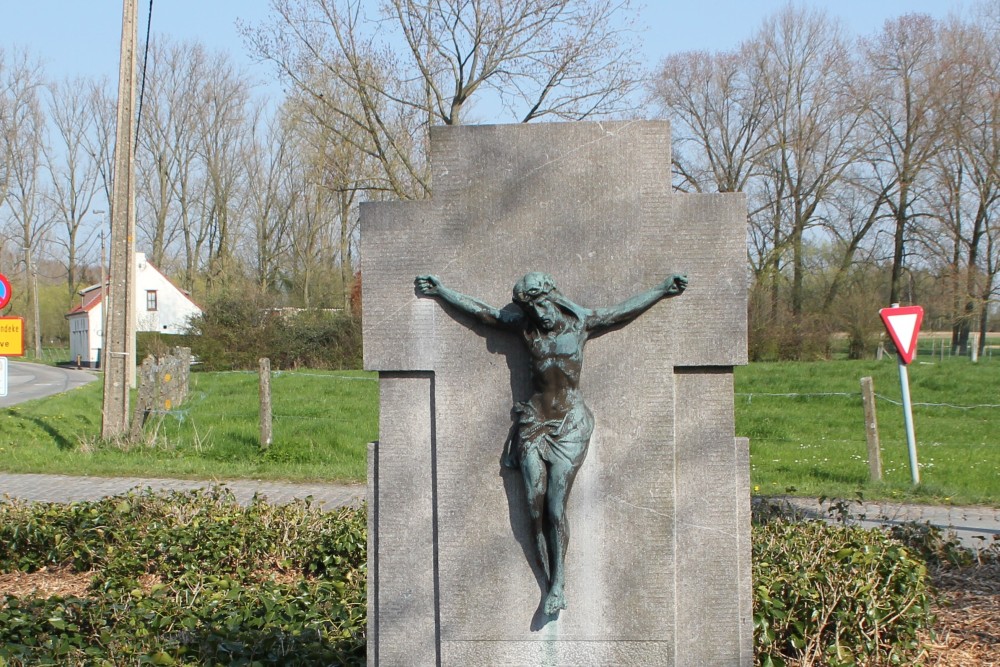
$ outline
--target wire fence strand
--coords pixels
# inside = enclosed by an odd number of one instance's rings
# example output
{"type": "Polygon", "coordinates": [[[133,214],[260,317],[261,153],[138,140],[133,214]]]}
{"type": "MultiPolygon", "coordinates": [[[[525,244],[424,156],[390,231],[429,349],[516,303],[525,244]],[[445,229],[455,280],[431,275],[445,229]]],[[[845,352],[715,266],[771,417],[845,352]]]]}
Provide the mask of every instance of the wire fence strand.
{"type": "MultiPolygon", "coordinates": [[[[796,393],[735,392],[736,397],[746,397],[746,403],[751,404],[754,397],[783,398],[808,398],[841,397],[855,398],[860,401],[862,397],[860,392],[830,392],[796,393]]],[[[935,407],[961,410],[992,409],[1000,408],[1000,404],[978,404],[966,405],[946,403],[912,402],[913,407],[935,407]]],[[[898,406],[902,405],[902,401],[884,395],[876,393],[876,398],[887,403],[898,406]]]]}

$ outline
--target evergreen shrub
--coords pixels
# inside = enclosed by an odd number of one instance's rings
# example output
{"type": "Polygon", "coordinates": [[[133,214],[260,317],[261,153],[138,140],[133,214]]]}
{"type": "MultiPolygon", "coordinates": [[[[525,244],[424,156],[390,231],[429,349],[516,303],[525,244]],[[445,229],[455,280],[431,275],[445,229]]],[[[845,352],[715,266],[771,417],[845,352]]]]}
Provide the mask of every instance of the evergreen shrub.
{"type": "Polygon", "coordinates": [[[168,493],[138,492],[94,502],[59,504],[0,503],[0,572],[41,570],[93,573],[90,589],[81,595],[44,597],[0,595],[0,665],[19,667],[23,665],[362,665],[365,654],[366,519],[363,507],[324,513],[306,501],[277,507],[258,499],[242,508],[229,491],[207,492],[168,493]]]}
{"type": "MultiPolygon", "coordinates": [[[[107,499],[66,505],[12,501],[0,503],[0,573],[43,569],[91,573],[91,584],[85,592],[70,596],[17,596],[0,593],[0,665],[18,667],[25,665],[361,665],[366,659],[366,524],[364,507],[323,512],[306,500],[278,507],[256,499],[245,508],[227,491],[154,493],[147,490],[107,499]]],[[[774,667],[793,661],[800,665],[909,665],[919,653],[918,635],[931,621],[926,566],[904,545],[881,531],[772,517],[753,526],[753,612],[756,664],[774,667]]]]}
{"type": "Polygon", "coordinates": [[[852,665],[909,665],[919,652],[918,632],[931,623],[929,586],[926,565],[899,542],[883,532],[851,526],[774,519],[753,528],[753,616],[757,665],[779,667],[792,658],[800,664],[845,667],[852,665]]]}
{"type": "Polygon", "coordinates": [[[360,320],[340,311],[309,309],[276,309],[268,297],[250,294],[235,294],[217,298],[207,305],[202,315],[191,322],[188,343],[203,370],[253,370],[258,368],[259,358],[270,358],[272,369],[314,368],[319,369],[360,369],[362,349],[360,320]]]}

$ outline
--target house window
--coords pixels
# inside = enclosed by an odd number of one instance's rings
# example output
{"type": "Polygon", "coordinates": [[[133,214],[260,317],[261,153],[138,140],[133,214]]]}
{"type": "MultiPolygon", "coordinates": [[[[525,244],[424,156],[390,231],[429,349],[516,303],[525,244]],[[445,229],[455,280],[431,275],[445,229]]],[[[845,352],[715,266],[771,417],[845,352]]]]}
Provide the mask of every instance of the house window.
{"type": "Polygon", "coordinates": [[[146,305],[147,311],[157,311],[157,290],[146,290],[146,305]]]}

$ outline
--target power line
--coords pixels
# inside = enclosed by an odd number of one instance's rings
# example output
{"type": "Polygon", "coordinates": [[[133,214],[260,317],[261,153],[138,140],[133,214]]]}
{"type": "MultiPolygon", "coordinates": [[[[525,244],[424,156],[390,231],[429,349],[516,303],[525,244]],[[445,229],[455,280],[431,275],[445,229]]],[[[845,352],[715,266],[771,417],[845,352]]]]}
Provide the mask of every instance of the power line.
{"type": "Polygon", "coordinates": [[[149,0],[148,10],[147,25],[142,72],[139,94],[138,104],[138,108],[136,124],[135,149],[138,149],[139,134],[138,129],[141,123],[148,59],[150,44],[151,22],[152,14],[153,0],[149,0]]]}

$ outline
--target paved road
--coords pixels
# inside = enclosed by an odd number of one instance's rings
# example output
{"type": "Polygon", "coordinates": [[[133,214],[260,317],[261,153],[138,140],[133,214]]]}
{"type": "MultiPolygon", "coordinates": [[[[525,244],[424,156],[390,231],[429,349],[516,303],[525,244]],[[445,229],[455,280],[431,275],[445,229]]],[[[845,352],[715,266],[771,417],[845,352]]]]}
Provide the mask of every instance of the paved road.
{"type": "MultiPolygon", "coordinates": [[[[159,490],[187,490],[212,487],[214,483],[210,481],[142,478],[107,478],[36,474],[14,474],[0,473],[0,496],[6,495],[14,498],[43,502],[67,502],[93,500],[125,493],[132,489],[148,487],[159,490]]],[[[311,496],[317,505],[330,509],[347,505],[356,505],[365,499],[366,486],[358,484],[300,484],[246,480],[237,480],[216,483],[231,490],[239,502],[247,504],[256,492],[274,503],[286,503],[311,496]]]]}
{"type": "MultiPolygon", "coordinates": [[[[887,501],[867,501],[863,503],[845,502],[853,522],[868,527],[897,525],[909,522],[928,523],[952,531],[965,546],[971,548],[981,548],[1000,538],[1000,508],[983,507],[943,506],[905,504],[887,501]]],[[[836,517],[830,510],[830,503],[821,504],[817,499],[790,497],[770,498],[771,502],[786,503],[807,517],[829,520],[836,517]]]]}
{"type": "Polygon", "coordinates": [[[8,407],[25,401],[44,397],[69,390],[86,384],[97,379],[98,375],[94,372],[48,366],[40,364],[12,361],[8,360],[8,387],[7,396],[0,397],[0,407],[8,407]]]}
{"type": "MultiPolygon", "coordinates": [[[[1000,508],[911,505],[882,501],[861,504],[851,503],[849,507],[853,521],[867,527],[894,525],[907,522],[927,522],[953,531],[966,547],[980,548],[1000,539],[1000,508]]],[[[0,473],[0,494],[31,501],[52,502],[68,502],[99,499],[108,496],[121,494],[136,488],[183,490],[212,487],[213,482],[190,480],[139,478],[106,478],[53,475],[0,473]]],[[[257,492],[276,504],[312,496],[315,504],[329,509],[347,505],[357,505],[366,498],[366,486],[359,484],[302,484],[245,480],[237,480],[217,483],[230,489],[241,503],[247,503],[257,492]]],[[[786,503],[807,517],[830,519],[829,504],[821,505],[817,499],[784,497],[770,499],[775,502],[786,503]]]]}

